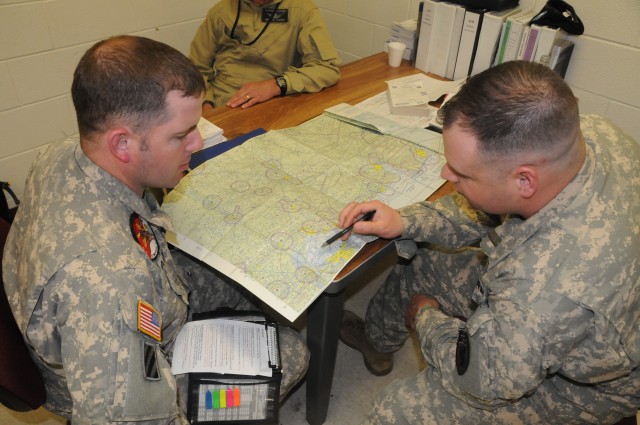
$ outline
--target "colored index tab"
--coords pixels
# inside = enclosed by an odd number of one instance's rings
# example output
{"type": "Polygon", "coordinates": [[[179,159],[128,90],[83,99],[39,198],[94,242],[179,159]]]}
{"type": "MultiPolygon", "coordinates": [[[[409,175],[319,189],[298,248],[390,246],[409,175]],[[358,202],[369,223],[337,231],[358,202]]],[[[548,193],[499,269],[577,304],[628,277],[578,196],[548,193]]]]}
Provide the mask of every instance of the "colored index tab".
{"type": "Polygon", "coordinates": [[[240,406],[241,404],[241,396],[239,387],[236,386],[234,389],[233,394],[234,392],[234,406],[240,406]]]}
{"type": "Polygon", "coordinates": [[[226,403],[227,407],[234,407],[233,390],[230,388],[229,387],[226,391],[226,403]]]}
{"type": "Polygon", "coordinates": [[[205,395],[205,405],[206,409],[211,409],[213,408],[213,404],[212,395],[210,391],[208,389],[205,395]]]}
{"type": "Polygon", "coordinates": [[[220,404],[218,390],[214,390],[213,393],[212,399],[213,409],[218,409],[220,408],[220,404]]]}
{"type": "Polygon", "coordinates": [[[224,389],[220,389],[219,392],[220,409],[221,408],[225,408],[227,407],[226,402],[226,392],[224,389]]]}

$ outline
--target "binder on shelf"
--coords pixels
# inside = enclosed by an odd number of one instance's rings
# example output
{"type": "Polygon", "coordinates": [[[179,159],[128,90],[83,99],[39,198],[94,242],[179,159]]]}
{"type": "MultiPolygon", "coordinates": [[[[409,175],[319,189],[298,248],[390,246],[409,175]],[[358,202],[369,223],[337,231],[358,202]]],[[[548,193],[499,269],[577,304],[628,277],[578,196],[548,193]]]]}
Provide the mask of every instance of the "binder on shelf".
{"type": "Polygon", "coordinates": [[[563,30],[558,28],[553,28],[544,26],[540,26],[540,31],[538,45],[534,57],[533,62],[546,62],[551,53],[551,49],[556,41],[560,39],[567,38],[568,34],[563,30]],[[544,55],[548,57],[544,61],[543,59],[544,55]]]}
{"type": "Polygon", "coordinates": [[[569,38],[561,38],[554,44],[551,50],[549,66],[563,78],[564,78],[566,73],[575,44],[573,39],[569,38]]]}
{"type": "Polygon", "coordinates": [[[473,63],[476,53],[485,10],[480,10],[466,9],[464,19],[456,61],[454,73],[452,79],[457,80],[465,78],[471,74],[473,63]]]}
{"type": "Polygon", "coordinates": [[[522,8],[515,8],[499,11],[486,12],[484,15],[475,57],[473,63],[471,75],[475,75],[487,69],[493,64],[500,39],[503,24],[507,17],[520,12],[522,8]]]}
{"type": "Polygon", "coordinates": [[[239,424],[277,424],[279,413],[279,395],[282,375],[279,342],[278,325],[262,313],[226,310],[194,315],[194,320],[183,327],[176,340],[172,370],[174,374],[188,373],[187,418],[191,424],[211,425],[220,423],[239,424]],[[194,349],[203,351],[199,356],[190,355],[194,349]]]}
{"type": "Polygon", "coordinates": [[[453,4],[454,8],[454,13],[453,24],[450,35],[447,56],[447,61],[446,70],[444,75],[438,74],[448,79],[453,79],[459,46],[465,14],[465,8],[459,5],[453,4]]]}
{"type": "Polygon", "coordinates": [[[457,5],[445,2],[436,2],[434,12],[432,18],[432,24],[431,35],[428,50],[428,71],[439,76],[452,79],[453,71],[455,67],[455,57],[457,53],[464,15],[464,8],[457,5]]]}
{"type": "Polygon", "coordinates": [[[507,17],[503,27],[499,49],[496,56],[495,65],[516,59],[520,46],[521,41],[525,26],[527,26],[530,19],[534,16],[535,12],[529,10],[518,14],[507,17]]]}
{"type": "Polygon", "coordinates": [[[533,61],[539,40],[539,36],[541,28],[535,24],[530,26],[527,30],[526,35],[522,40],[520,52],[518,56],[518,59],[533,61]]]}
{"type": "Polygon", "coordinates": [[[436,2],[435,0],[425,0],[422,6],[421,18],[418,24],[418,40],[415,58],[415,67],[425,72],[429,72],[429,48],[432,36],[433,20],[436,2]]]}

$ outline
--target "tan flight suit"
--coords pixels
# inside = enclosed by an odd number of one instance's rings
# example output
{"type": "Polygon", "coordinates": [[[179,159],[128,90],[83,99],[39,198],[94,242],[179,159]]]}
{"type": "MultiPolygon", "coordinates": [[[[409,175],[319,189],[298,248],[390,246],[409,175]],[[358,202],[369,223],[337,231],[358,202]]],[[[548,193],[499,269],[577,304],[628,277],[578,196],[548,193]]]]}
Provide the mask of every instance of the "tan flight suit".
{"type": "Polygon", "coordinates": [[[337,82],[340,75],[338,56],[319,11],[310,0],[284,0],[273,2],[264,7],[258,7],[249,0],[241,0],[240,15],[234,33],[234,40],[230,37],[238,9],[238,0],[222,0],[209,10],[206,18],[197,31],[191,45],[190,57],[204,76],[207,90],[205,100],[211,101],[217,106],[223,105],[246,82],[261,81],[283,75],[287,82],[287,94],[305,92],[316,92],[337,82]],[[262,9],[274,9],[277,4],[279,11],[286,11],[287,22],[271,22],[261,36],[259,36],[266,24],[262,19],[262,9]],[[255,43],[248,45],[256,39],[255,43]]]}

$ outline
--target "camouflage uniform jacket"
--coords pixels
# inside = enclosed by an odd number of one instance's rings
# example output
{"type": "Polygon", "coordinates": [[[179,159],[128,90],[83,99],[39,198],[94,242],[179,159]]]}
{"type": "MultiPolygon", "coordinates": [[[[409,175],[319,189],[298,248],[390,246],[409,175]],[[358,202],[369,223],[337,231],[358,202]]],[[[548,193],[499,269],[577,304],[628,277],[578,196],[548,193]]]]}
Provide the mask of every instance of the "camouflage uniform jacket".
{"type": "Polygon", "coordinates": [[[640,308],[640,146],[601,117],[583,115],[581,125],[587,144],[586,160],[578,174],[552,201],[530,218],[507,217],[500,222],[471,209],[461,195],[454,194],[433,203],[421,203],[401,209],[406,231],[397,245],[399,254],[408,258],[416,251],[415,241],[425,241],[450,247],[458,247],[478,243],[486,256],[486,267],[473,297],[478,306],[466,323],[470,339],[471,357],[467,371],[460,376],[455,369],[456,342],[462,322],[433,309],[422,308],[417,317],[417,327],[423,353],[429,363],[440,370],[445,390],[473,406],[489,409],[538,393],[532,400],[543,411],[553,404],[565,402],[583,409],[583,420],[597,423],[612,410],[634,414],[640,404],[640,308]]]}
{"type": "Polygon", "coordinates": [[[279,10],[287,10],[287,22],[272,21],[263,34],[259,36],[265,25],[262,19],[262,8],[253,4],[251,0],[242,0],[240,17],[234,32],[235,39],[230,38],[236,16],[238,4],[237,0],[222,0],[209,10],[205,20],[199,27],[191,44],[190,57],[204,76],[207,88],[205,99],[211,101],[217,106],[223,105],[244,83],[265,80],[283,75],[287,81],[287,93],[316,92],[337,82],[340,72],[338,67],[339,59],[325,24],[316,6],[309,0],[281,0],[269,4],[265,9],[272,9],[276,3],[279,10]],[[253,45],[246,45],[258,37],[253,45]]]}
{"type": "Polygon", "coordinates": [[[177,391],[166,354],[187,317],[187,288],[178,277],[163,232],[171,223],[150,194],[140,197],[119,181],[96,165],[83,153],[76,137],[53,144],[38,157],[31,171],[21,206],[7,240],[3,268],[6,291],[16,319],[45,378],[47,389],[47,408],[72,419],[74,424],[137,421],[148,423],[169,423],[178,417],[177,391]]]}

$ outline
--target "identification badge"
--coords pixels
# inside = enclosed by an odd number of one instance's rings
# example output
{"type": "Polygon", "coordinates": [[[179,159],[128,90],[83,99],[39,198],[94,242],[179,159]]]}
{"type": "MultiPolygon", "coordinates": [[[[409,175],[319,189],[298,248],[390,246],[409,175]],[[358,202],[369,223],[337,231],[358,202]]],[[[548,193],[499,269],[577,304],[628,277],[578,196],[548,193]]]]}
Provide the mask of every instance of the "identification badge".
{"type": "Polygon", "coordinates": [[[262,22],[288,22],[288,9],[279,9],[274,11],[273,9],[266,9],[266,8],[262,10],[262,22]]]}
{"type": "Polygon", "coordinates": [[[134,239],[140,245],[151,260],[155,260],[157,258],[159,251],[158,243],[152,229],[147,222],[136,213],[135,212],[130,215],[130,229],[134,239]]]}
{"type": "Polygon", "coordinates": [[[139,299],[137,311],[138,323],[138,330],[143,333],[153,338],[158,341],[161,341],[161,316],[151,305],[139,299]]]}

